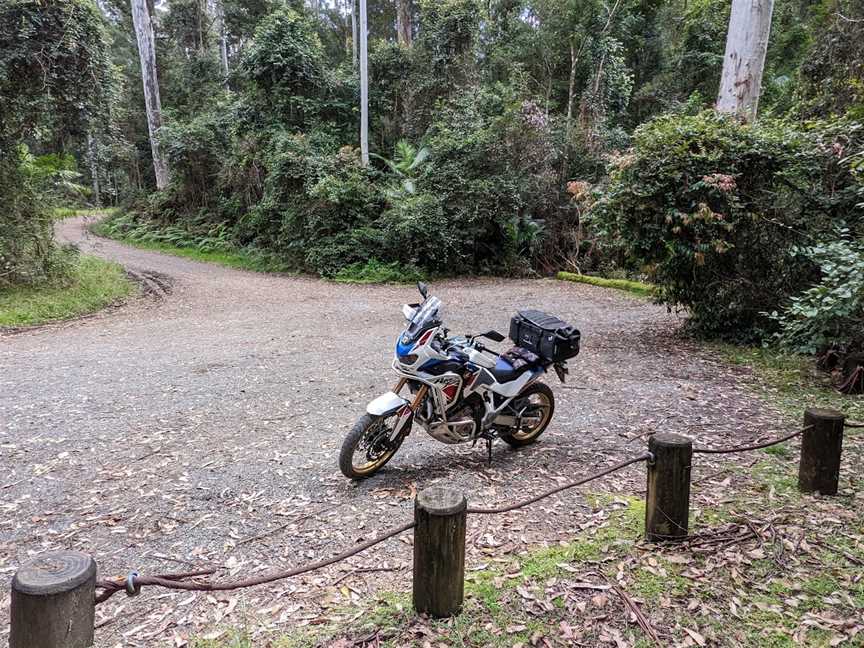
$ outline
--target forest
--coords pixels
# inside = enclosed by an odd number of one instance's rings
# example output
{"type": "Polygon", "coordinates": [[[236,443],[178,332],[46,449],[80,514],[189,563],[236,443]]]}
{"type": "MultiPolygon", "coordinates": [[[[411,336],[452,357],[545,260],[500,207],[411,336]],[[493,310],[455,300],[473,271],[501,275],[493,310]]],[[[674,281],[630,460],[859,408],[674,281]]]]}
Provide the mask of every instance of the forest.
{"type": "Polygon", "coordinates": [[[806,353],[860,348],[864,304],[864,4],[859,0],[775,0],[757,114],[746,120],[715,110],[730,19],[730,0],[367,0],[344,0],[131,0],[4,0],[0,5],[0,201],[0,288],[62,280],[76,254],[51,242],[52,207],[119,206],[118,212],[97,227],[102,235],[212,250],[240,251],[267,269],[334,277],[409,280],[419,277],[481,275],[544,276],[561,270],[651,282],[656,300],[688,313],[691,328],[702,335],[739,341],[772,341],[806,353]],[[361,70],[368,75],[368,163],[361,149],[361,70]],[[368,69],[358,57],[360,21],[368,23],[368,69]]]}

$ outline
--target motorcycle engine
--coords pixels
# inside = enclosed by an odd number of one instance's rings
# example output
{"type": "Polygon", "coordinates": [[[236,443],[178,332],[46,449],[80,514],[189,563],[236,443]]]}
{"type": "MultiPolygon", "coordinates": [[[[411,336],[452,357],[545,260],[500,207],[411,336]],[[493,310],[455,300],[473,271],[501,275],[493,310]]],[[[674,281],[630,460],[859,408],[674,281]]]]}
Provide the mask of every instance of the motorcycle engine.
{"type": "Polygon", "coordinates": [[[437,440],[449,444],[455,444],[470,441],[474,439],[480,427],[483,413],[482,402],[474,402],[470,397],[464,404],[448,412],[448,421],[436,420],[430,421],[427,428],[430,435],[437,440]]]}

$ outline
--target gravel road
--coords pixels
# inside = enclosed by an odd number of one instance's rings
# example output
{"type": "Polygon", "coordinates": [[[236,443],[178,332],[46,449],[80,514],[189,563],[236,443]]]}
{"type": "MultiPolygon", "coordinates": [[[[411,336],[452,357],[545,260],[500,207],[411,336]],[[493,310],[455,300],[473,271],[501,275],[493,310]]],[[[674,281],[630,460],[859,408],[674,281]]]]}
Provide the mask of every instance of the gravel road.
{"type": "MultiPolygon", "coordinates": [[[[410,517],[415,490],[442,482],[463,489],[472,503],[504,503],[644,450],[644,437],[657,430],[687,433],[702,443],[745,441],[772,427],[759,413],[765,408],[746,389],[747,376],[675,336],[680,320],[662,308],[624,293],[555,280],[460,279],[435,283],[431,290],[444,301],[446,319],[453,331],[507,330],[510,315],[520,306],[545,309],[575,323],[583,331],[583,352],[571,365],[571,381],[563,388],[550,376],[557,400],[556,417],[538,445],[516,452],[497,444],[492,467],[485,464],[485,448],[441,445],[417,431],[380,475],[357,486],[338,474],[337,455],[343,436],[369,400],[391,386],[391,349],[402,324],[400,305],[417,297],[412,286],[346,286],[317,279],[248,273],[132,248],[90,235],[84,218],[59,224],[58,237],[139,272],[156,272],[171,278],[174,290],[163,298],[141,297],[85,320],[0,336],[0,607],[8,610],[8,582],[18,563],[41,551],[64,547],[92,552],[104,575],[123,575],[131,568],[150,573],[184,571],[188,564],[219,564],[224,578],[327,556],[410,517]]],[[[321,620],[336,603],[353,603],[384,588],[404,589],[410,581],[410,534],[327,571],[272,586],[212,597],[151,590],[133,601],[119,595],[98,609],[97,646],[182,646],[190,634],[217,635],[226,624],[242,625],[257,636],[321,620]],[[357,568],[375,570],[347,577],[332,588],[337,578],[357,568]]],[[[494,557],[572,536],[595,511],[575,492],[548,499],[528,511],[470,521],[469,560],[475,567],[494,557]]],[[[588,490],[639,493],[645,475],[638,465],[596,484],[588,490]]]]}

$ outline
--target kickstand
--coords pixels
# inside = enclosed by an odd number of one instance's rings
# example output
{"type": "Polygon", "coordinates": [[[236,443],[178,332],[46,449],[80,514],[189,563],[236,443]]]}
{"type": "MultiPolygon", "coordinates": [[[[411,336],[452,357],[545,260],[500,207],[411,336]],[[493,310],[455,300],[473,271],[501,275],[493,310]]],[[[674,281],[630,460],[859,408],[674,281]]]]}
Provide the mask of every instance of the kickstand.
{"type": "Polygon", "coordinates": [[[492,450],[493,438],[486,438],[487,446],[487,466],[491,467],[492,463],[492,450]]]}

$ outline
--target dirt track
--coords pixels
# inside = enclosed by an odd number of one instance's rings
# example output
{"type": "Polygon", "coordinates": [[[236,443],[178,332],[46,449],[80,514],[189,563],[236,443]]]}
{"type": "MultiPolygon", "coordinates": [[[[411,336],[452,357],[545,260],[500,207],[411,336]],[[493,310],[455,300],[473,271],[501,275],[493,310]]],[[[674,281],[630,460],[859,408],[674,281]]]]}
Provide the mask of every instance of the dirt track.
{"type": "MultiPolygon", "coordinates": [[[[742,386],[746,378],[673,336],[679,321],[663,309],[622,293],[554,280],[451,280],[433,285],[454,333],[494,327],[503,331],[516,307],[535,307],[554,312],[583,329],[584,351],[571,365],[571,383],[562,388],[550,377],[558,403],[554,421],[540,444],[517,453],[496,445],[492,468],[485,465],[485,449],[442,445],[416,432],[384,472],[359,486],[343,480],[335,463],[342,437],[369,399],[389,388],[392,347],[401,325],[400,304],[415,299],[415,289],[403,286],[348,286],[318,280],[247,273],[135,249],[88,235],[83,218],[62,223],[58,236],[136,271],[155,271],[173,278],[173,293],[163,299],[141,298],[86,320],[0,337],[0,610],[8,610],[8,582],[17,565],[34,553],[65,546],[93,553],[104,575],[184,571],[187,563],[222,565],[226,576],[323,557],[411,516],[413,492],[440,481],[464,489],[473,503],[503,503],[643,450],[645,435],[658,429],[685,433],[708,445],[750,439],[770,427],[755,415],[762,407],[742,386]]],[[[257,634],[315,620],[340,593],[328,585],[353,567],[394,569],[352,578],[351,585],[361,595],[386,587],[403,588],[410,582],[410,538],[388,543],[322,574],[215,598],[151,591],[132,601],[118,595],[98,610],[97,646],[150,646],[235,623],[257,634]]],[[[547,500],[527,512],[470,521],[470,560],[476,564],[496,554],[572,536],[590,509],[575,492],[547,500]]],[[[631,468],[590,488],[627,493],[641,489],[644,469],[631,468]]],[[[9,630],[0,626],[0,643],[9,630]]]]}

